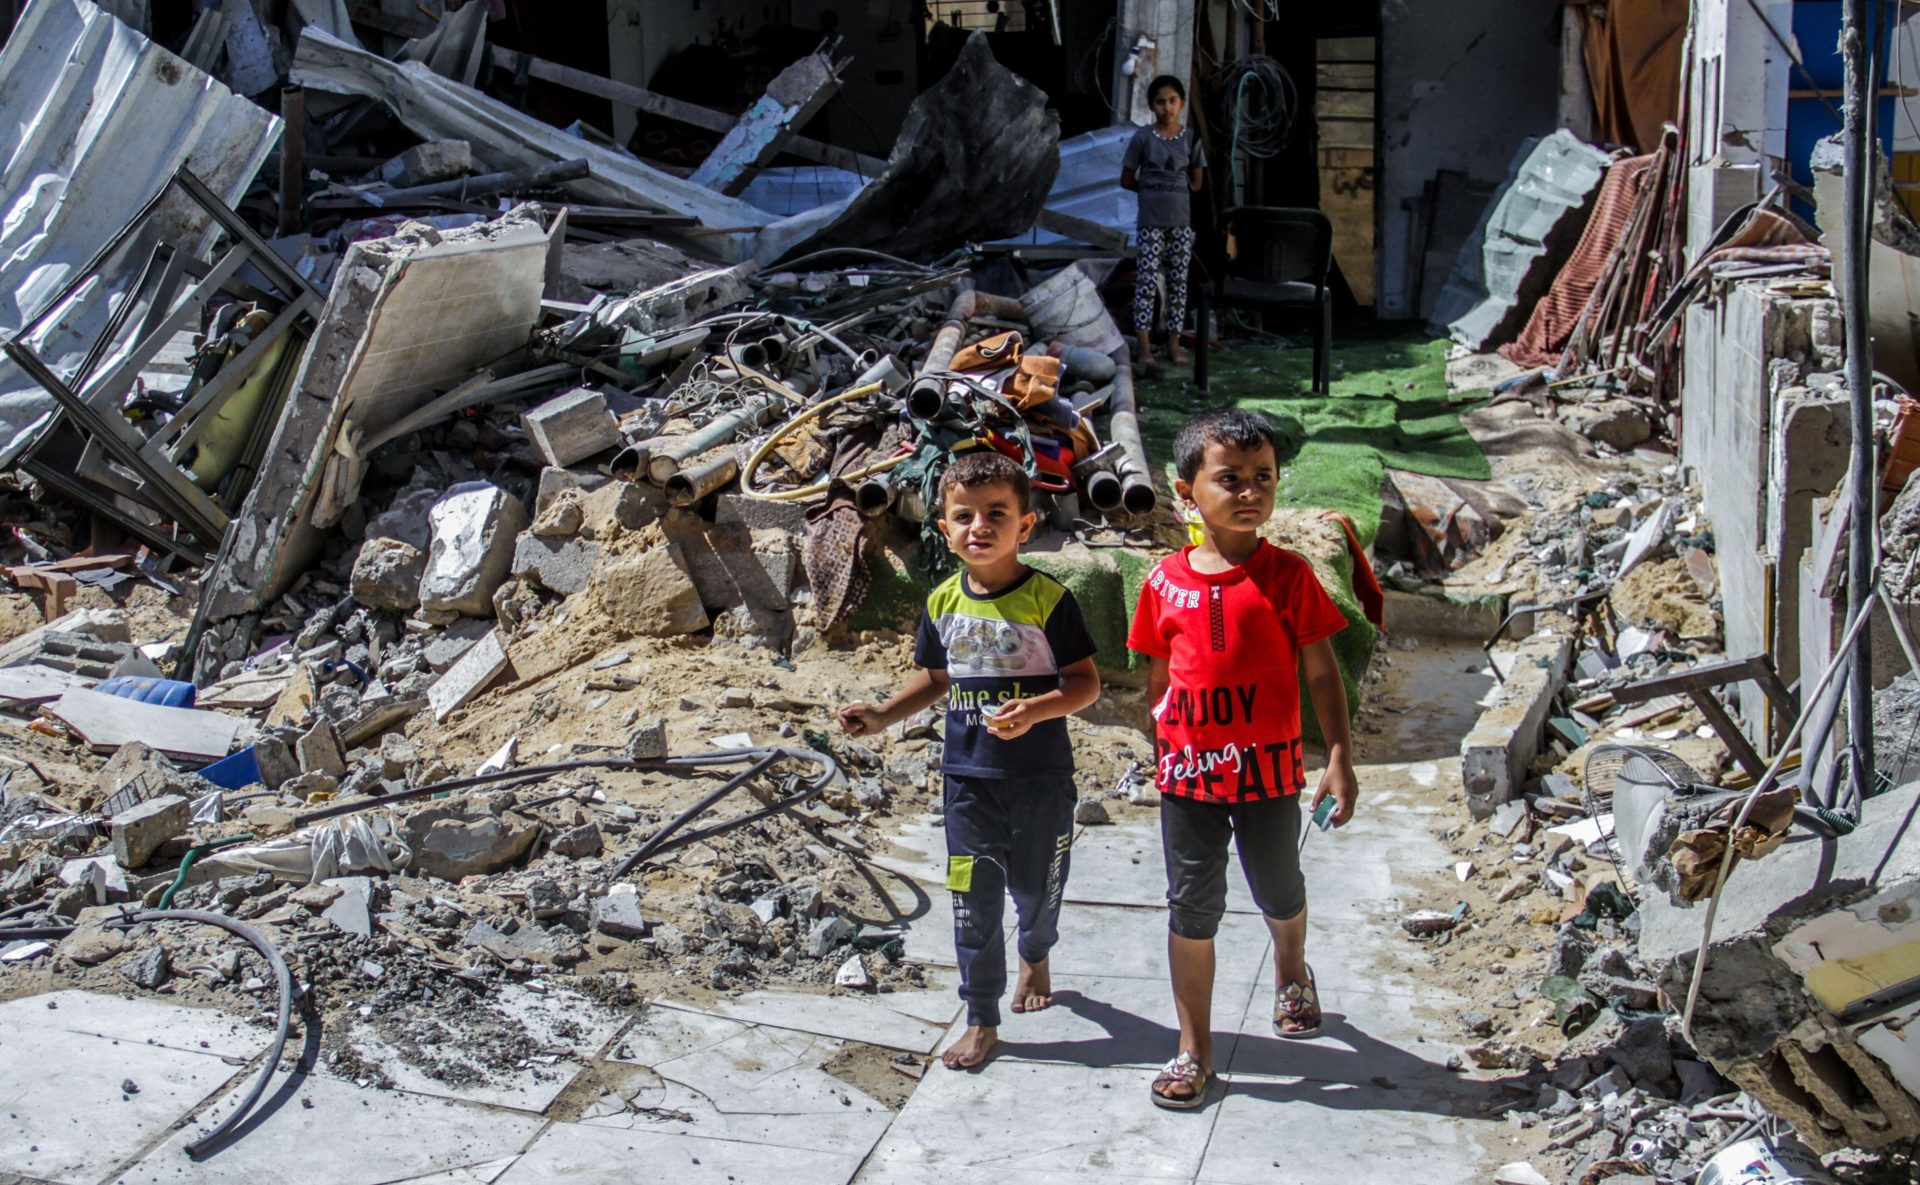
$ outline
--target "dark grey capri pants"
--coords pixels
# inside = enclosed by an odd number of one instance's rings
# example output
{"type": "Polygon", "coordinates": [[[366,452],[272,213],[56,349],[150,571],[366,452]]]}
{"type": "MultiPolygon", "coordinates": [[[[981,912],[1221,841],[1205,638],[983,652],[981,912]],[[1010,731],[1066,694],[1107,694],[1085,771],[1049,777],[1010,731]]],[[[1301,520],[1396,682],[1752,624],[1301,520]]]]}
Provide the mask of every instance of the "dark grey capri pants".
{"type": "Polygon", "coordinates": [[[1298,794],[1225,805],[1164,794],[1161,800],[1162,841],[1168,882],[1169,927],[1174,934],[1191,939],[1212,939],[1225,912],[1227,849],[1231,838],[1238,848],[1240,863],[1255,902],[1266,916],[1280,922],[1296,917],[1307,904],[1298,850],[1302,822],[1298,794]]]}

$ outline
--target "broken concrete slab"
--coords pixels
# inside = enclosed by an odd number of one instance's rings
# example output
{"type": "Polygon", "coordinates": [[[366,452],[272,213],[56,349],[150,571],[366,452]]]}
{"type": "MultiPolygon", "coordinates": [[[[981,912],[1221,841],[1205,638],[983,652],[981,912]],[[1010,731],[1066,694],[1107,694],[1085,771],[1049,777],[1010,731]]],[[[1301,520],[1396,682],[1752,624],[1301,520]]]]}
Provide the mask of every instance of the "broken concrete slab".
{"type": "Polygon", "coordinates": [[[380,178],[395,188],[407,188],[460,177],[475,172],[474,161],[471,145],[463,140],[432,140],[413,147],[386,162],[380,169],[380,178]]]}
{"type": "Polygon", "coordinates": [[[447,716],[482,692],[509,667],[509,660],[500,632],[495,628],[465,652],[428,691],[428,701],[434,712],[436,721],[444,721],[447,716]]]}
{"type": "Polygon", "coordinates": [[[333,725],[329,720],[321,719],[297,738],[294,747],[296,759],[302,771],[323,773],[335,778],[344,777],[347,771],[346,761],[333,725]]]}
{"type": "Polygon", "coordinates": [[[636,938],[644,936],[650,928],[641,911],[638,894],[631,885],[619,884],[604,896],[594,899],[592,906],[592,924],[596,931],[617,938],[636,938]]]}
{"type": "Polygon", "coordinates": [[[486,364],[522,349],[539,315],[552,242],[539,207],[525,203],[497,219],[444,233],[418,223],[390,238],[354,242],[343,261],[294,384],[307,397],[290,402],[268,445],[269,464],[234,517],[202,595],[202,610],[210,626],[193,661],[204,682],[227,661],[245,657],[244,640],[229,638],[221,625],[259,610],[281,594],[320,552],[320,530],[335,524],[356,501],[366,462],[353,443],[374,436],[486,364]]]}
{"type": "Polygon", "coordinates": [[[1504,669],[1504,678],[1470,733],[1461,741],[1462,776],[1470,814],[1476,819],[1487,819],[1499,805],[1515,797],[1525,779],[1527,767],[1540,750],[1543,729],[1556,694],[1565,682],[1572,657],[1572,633],[1564,617],[1543,618],[1543,629],[1507,650],[1495,651],[1494,660],[1504,669]]]}
{"type": "Polygon", "coordinates": [[[840,88],[839,68],[826,53],[813,53],[792,62],[769,82],[764,93],[745,111],[695,169],[689,180],[729,196],[738,195],[752,178],[754,170],[771,162],[786,137],[806,124],[840,88]]]}
{"type": "Polygon", "coordinates": [[[523,858],[543,827],[515,816],[495,815],[462,799],[434,802],[412,813],[401,823],[403,833],[414,852],[411,868],[423,874],[456,881],[465,876],[498,872],[523,858]]]}
{"type": "Polygon", "coordinates": [[[123,868],[131,870],[143,867],[161,845],[186,831],[192,821],[191,804],[187,798],[175,795],[163,795],[138,804],[114,816],[110,824],[110,838],[115,858],[123,868]]]}
{"type": "Polygon", "coordinates": [[[512,565],[515,541],[528,524],[527,510],[518,499],[487,482],[472,482],[454,486],[431,509],[432,541],[419,591],[421,608],[480,618],[493,616],[492,595],[507,578],[512,565]]]}
{"type": "Polygon", "coordinates": [[[340,890],[339,895],[321,911],[321,917],[348,934],[363,938],[370,938],[373,932],[372,907],[374,881],[367,877],[337,877],[324,882],[325,886],[340,890]]]}
{"type": "Polygon", "coordinates": [[[154,749],[175,756],[210,761],[227,756],[239,731],[241,720],[221,713],[194,709],[159,706],[88,690],[72,690],[45,709],[75,731],[97,751],[109,751],[133,741],[143,741],[154,749]]]}
{"type": "Polygon", "coordinates": [[[550,467],[563,468],[601,452],[620,447],[625,443],[604,395],[591,388],[578,386],[524,413],[523,421],[530,438],[550,467]]]}

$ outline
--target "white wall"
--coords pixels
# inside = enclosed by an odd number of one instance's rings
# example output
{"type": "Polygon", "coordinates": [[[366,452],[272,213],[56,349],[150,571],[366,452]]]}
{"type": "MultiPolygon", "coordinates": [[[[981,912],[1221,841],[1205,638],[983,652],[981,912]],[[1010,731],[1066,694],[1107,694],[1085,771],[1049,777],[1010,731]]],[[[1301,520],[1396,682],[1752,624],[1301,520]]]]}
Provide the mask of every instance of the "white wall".
{"type": "Polygon", "coordinates": [[[1407,272],[1411,215],[1402,203],[1419,197],[1424,184],[1441,168],[1463,171],[1481,181],[1499,183],[1523,139],[1555,131],[1560,87],[1558,5],[1516,5],[1495,0],[1455,0],[1449,3],[1382,0],[1380,95],[1383,149],[1377,202],[1376,309],[1383,319],[1416,316],[1407,272]]]}

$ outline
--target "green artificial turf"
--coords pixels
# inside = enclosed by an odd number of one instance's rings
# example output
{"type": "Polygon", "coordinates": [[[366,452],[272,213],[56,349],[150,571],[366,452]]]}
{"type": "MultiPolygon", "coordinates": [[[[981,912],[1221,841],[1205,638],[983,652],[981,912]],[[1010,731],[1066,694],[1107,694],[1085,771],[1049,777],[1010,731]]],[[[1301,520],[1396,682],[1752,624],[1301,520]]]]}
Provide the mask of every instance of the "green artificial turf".
{"type": "Polygon", "coordinates": [[[1485,391],[1448,393],[1445,378],[1446,343],[1413,329],[1361,327],[1336,331],[1330,394],[1322,396],[1312,392],[1312,348],[1240,344],[1210,356],[1209,399],[1197,403],[1186,390],[1192,374],[1168,369],[1163,379],[1136,384],[1142,428],[1152,459],[1165,465],[1171,482],[1172,441],[1180,426],[1199,409],[1240,406],[1269,414],[1283,437],[1278,506],[1342,511],[1352,518],[1363,545],[1370,545],[1379,528],[1384,470],[1391,467],[1442,477],[1485,479],[1492,476],[1486,459],[1458,417],[1479,403],[1485,391]]]}

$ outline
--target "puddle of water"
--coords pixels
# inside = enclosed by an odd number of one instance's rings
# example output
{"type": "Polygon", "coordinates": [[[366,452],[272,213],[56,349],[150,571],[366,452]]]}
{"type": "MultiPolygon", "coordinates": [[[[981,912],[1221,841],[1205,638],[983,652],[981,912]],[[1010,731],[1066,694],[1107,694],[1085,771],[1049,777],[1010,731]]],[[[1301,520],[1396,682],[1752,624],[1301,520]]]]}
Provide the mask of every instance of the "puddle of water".
{"type": "MultiPolygon", "coordinates": [[[[1381,729],[1376,733],[1362,732],[1355,742],[1361,759],[1368,762],[1427,762],[1458,755],[1461,739],[1472,729],[1480,713],[1480,702],[1494,685],[1484,653],[1473,640],[1415,635],[1399,639],[1382,653],[1389,662],[1376,668],[1383,678],[1369,685],[1365,721],[1381,729]]],[[[1438,772],[1429,766],[1423,784],[1429,784],[1438,772]]],[[[1416,764],[1410,772],[1420,781],[1421,766],[1416,764]]]]}

